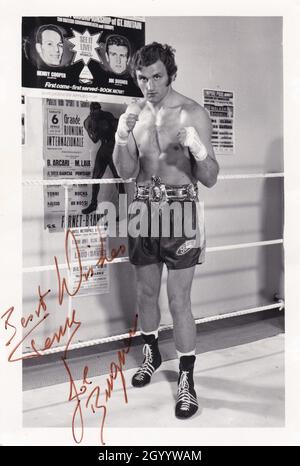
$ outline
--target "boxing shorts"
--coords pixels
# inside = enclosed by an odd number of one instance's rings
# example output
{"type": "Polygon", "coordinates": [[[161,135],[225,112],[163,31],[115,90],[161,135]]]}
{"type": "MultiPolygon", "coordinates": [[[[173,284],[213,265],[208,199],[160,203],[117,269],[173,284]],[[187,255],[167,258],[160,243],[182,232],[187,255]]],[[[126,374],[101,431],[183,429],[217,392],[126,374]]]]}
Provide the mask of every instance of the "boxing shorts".
{"type": "Polygon", "coordinates": [[[193,184],[178,185],[168,185],[162,184],[159,177],[152,177],[152,183],[148,185],[137,185],[134,200],[129,207],[128,236],[129,258],[131,263],[140,266],[164,262],[168,269],[185,269],[203,263],[205,259],[205,231],[204,226],[203,203],[199,203],[197,186],[193,184]]]}

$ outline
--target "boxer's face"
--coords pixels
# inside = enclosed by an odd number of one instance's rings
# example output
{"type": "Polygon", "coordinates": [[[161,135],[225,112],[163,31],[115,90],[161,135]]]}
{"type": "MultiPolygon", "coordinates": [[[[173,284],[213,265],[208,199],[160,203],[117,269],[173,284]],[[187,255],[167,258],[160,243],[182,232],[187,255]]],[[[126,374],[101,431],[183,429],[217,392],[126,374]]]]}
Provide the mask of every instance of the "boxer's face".
{"type": "Polygon", "coordinates": [[[118,46],[116,44],[112,45],[108,45],[108,54],[106,54],[107,59],[109,63],[110,67],[113,72],[117,74],[121,74],[125,72],[127,66],[128,58],[128,51],[127,47],[123,46],[118,46]]]}
{"type": "Polygon", "coordinates": [[[169,87],[168,83],[169,79],[167,71],[165,66],[161,60],[159,60],[151,65],[143,67],[139,70],[136,71],[136,74],[138,85],[142,92],[145,98],[151,103],[156,104],[160,102],[167,94],[169,90],[169,87]]]}
{"type": "Polygon", "coordinates": [[[54,66],[58,66],[61,60],[63,52],[63,44],[60,35],[56,31],[50,30],[45,30],[42,34],[42,44],[37,43],[36,48],[43,60],[46,64],[54,66]]]}

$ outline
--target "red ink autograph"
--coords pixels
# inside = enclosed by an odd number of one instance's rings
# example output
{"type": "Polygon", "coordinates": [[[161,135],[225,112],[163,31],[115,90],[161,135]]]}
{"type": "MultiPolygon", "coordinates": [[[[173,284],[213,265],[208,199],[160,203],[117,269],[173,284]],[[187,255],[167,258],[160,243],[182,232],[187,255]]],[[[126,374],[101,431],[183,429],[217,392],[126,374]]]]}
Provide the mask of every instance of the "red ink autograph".
{"type": "Polygon", "coordinates": [[[76,266],[78,267],[79,273],[79,278],[77,286],[73,292],[70,291],[65,277],[61,278],[61,274],[59,269],[58,262],[56,256],[54,258],[58,280],[58,296],[59,304],[62,304],[64,297],[65,292],[70,296],[74,296],[77,294],[81,287],[83,279],[87,280],[93,276],[93,272],[94,268],[98,266],[103,267],[105,263],[111,262],[118,257],[118,256],[126,251],[125,245],[120,245],[117,250],[113,248],[111,251],[111,258],[107,257],[104,251],[104,241],[102,237],[99,229],[98,228],[100,239],[100,255],[98,260],[94,266],[90,266],[87,273],[83,273],[80,250],[77,242],[75,236],[71,230],[67,230],[65,241],[65,251],[68,269],[70,271],[71,269],[69,257],[69,236],[71,235],[75,245],[76,251],[77,262],[76,266]]]}
{"type": "Polygon", "coordinates": [[[128,346],[124,349],[118,351],[117,354],[118,361],[111,362],[109,375],[106,381],[106,385],[105,392],[103,392],[104,400],[101,404],[100,397],[102,393],[99,385],[94,386],[94,382],[88,379],[88,366],[84,366],[82,380],[79,387],[78,385],[77,387],[72,375],[71,370],[64,356],[62,359],[69,377],[70,386],[69,393],[69,401],[75,401],[75,407],[72,420],[72,431],[73,437],[76,443],[81,443],[84,435],[84,429],[83,408],[88,409],[89,407],[93,414],[100,410],[102,411],[102,415],[100,425],[100,440],[103,446],[105,445],[104,438],[104,426],[107,414],[107,403],[111,397],[114,389],[114,382],[119,375],[121,380],[125,403],[128,403],[126,384],[123,372],[123,367],[126,361],[126,355],[129,352],[132,338],[136,333],[137,325],[137,315],[132,329],[129,330],[129,339],[128,346]],[[83,396],[87,397],[84,401],[82,398],[83,396]],[[78,433],[76,431],[76,422],[78,425],[77,427],[78,433]]]}
{"type": "MultiPolygon", "coordinates": [[[[36,310],[32,313],[20,320],[21,330],[17,323],[12,321],[14,312],[14,305],[1,315],[1,319],[5,318],[5,330],[12,329],[13,333],[6,343],[7,347],[17,339],[19,329],[21,334],[23,328],[27,328],[31,322],[33,325],[18,342],[13,348],[8,357],[8,362],[15,362],[29,358],[42,356],[44,351],[51,348],[55,342],[59,343],[66,334],[68,329],[73,330],[70,334],[65,347],[65,353],[67,352],[74,336],[81,326],[81,322],[76,319],[76,311],[73,309],[71,317],[67,317],[62,325],[50,336],[46,338],[42,348],[37,349],[35,341],[33,337],[34,332],[50,315],[44,298],[52,291],[50,289],[42,293],[39,285],[38,290],[39,303],[36,310]],[[34,355],[23,356],[12,359],[15,353],[25,341],[31,337],[30,346],[33,351],[34,355]]],[[[110,262],[120,254],[125,252],[125,245],[121,245],[117,250],[112,249],[110,258],[104,254],[103,239],[100,234],[100,256],[96,264],[90,267],[87,274],[84,274],[82,264],[80,252],[76,238],[71,230],[67,230],[65,241],[65,251],[68,269],[70,272],[71,268],[69,257],[69,241],[71,237],[75,244],[77,260],[76,265],[79,271],[79,281],[74,291],[70,291],[66,278],[61,276],[61,274],[56,256],[54,258],[58,283],[58,302],[61,306],[64,299],[65,293],[71,296],[75,296],[79,291],[84,278],[87,281],[93,274],[93,267],[99,266],[103,267],[106,262],[110,262]]]]}
{"type": "MultiPolygon", "coordinates": [[[[87,390],[87,386],[93,384],[88,378],[88,366],[84,367],[82,384],[78,392],[69,367],[66,361],[69,348],[72,341],[76,333],[82,324],[77,318],[75,308],[72,312],[52,335],[46,337],[42,347],[37,348],[34,337],[34,333],[37,328],[42,325],[51,314],[47,307],[45,299],[51,292],[50,289],[42,293],[39,285],[38,288],[38,302],[37,309],[28,315],[23,317],[18,321],[13,320],[15,308],[12,306],[1,315],[1,319],[4,319],[4,327],[6,331],[12,332],[9,338],[6,342],[6,346],[14,345],[8,357],[8,362],[14,362],[34,357],[39,357],[45,355],[44,351],[50,349],[55,342],[60,343],[61,339],[67,334],[68,339],[65,345],[62,359],[69,376],[70,384],[70,388],[69,401],[76,400],[77,402],[72,421],[72,431],[74,439],[78,444],[82,441],[84,429],[82,411],[80,398],[87,390]],[[16,357],[15,354],[24,342],[28,342],[30,339],[30,346],[33,351],[33,354],[16,357]],[[78,440],[75,431],[75,422],[78,415],[80,422],[80,436],[78,440]],[[28,329],[23,336],[23,329],[28,329]]],[[[62,277],[56,255],[54,259],[58,283],[58,290],[57,295],[59,305],[62,305],[65,295],[74,296],[78,293],[84,279],[87,281],[94,273],[94,267],[103,267],[105,263],[111,262],[126,250],[125,245],[120,245],[118,249],[111,249],[111,257],[108,257],[104,251],[104,242],[100,233],[100,253],[99,258],[94,266],[90,266],[87,273],[83,272],[81,257],[76,237],[69,228],[66,233],[65,244],[65,251],[68,270],[70,271],[71,267],[69,259],[69,240],[72,239],[75,245],[77,261],[76,265],[79,272],[79,281],[74,291],[71,291],[66,278],[62,277]]],[[[94,387],[88,397],[86,404],[86,408],[90,407],[95,414],[96,409],[103,409],[103,416],[101,424],[101,441],[103,444],[103,431],[106,414],[106,404],[113,392],[113,383],[119,373],[121,378],[124,392],[125,403],[127,403],[127,397],[125,381],[122,370],[125,363],[125,356],[129,351],[132,336],[136,333],[136,321],[134,329],[129,332],[129,344],[126,349],[118,352],[118,363],[112,362],[110,366],[110,372],[105,393],[105,404],[99,405],[100,387],[98,386],[94,387]],[[95,397],[93,404],[92,397],[95,397]]]]}

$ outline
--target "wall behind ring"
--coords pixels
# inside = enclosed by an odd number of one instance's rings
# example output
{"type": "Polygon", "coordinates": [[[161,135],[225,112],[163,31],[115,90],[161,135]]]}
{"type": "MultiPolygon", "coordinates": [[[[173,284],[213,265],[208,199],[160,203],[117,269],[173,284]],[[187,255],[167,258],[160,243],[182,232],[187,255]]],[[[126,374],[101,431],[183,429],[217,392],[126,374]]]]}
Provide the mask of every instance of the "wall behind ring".
{"type": "MultiPolygon", "coordinates": [[[[174,89],[201,103],[203,88],[207,88],[233,91],[235,98],[235,155],[217,156],[221,169],[221,174],[277,172],[283,171],[283,117],[282,18],[276,17],[147,17],[146,22],[146,42],[156,41],[170,44],[175,48],[178,71],[174,89]]],[[[276,245],[262,248],[256,248],[207,254],[205,265],[197,266],[192,291],[192,309],[196,318],[250,307],[271,302],[275,292],[283,293],[283,261],[282,246],[276,245]]],[[[283,227],[283,180],[277,179],[220,181],[212,189],[200,188],[200,196],[205,202],[207,246],[216,246],[281,238],[283,227]]],[[[136,309],[135,295],[136,291],[134,271],[130,264],[110,265],[110,293],[74,299],[82,325],[76,340],[84,341],[126,332],[130,326],[136,309]]],[[[53,264],[53,254],[63,257],[63,233],[56,239],[43,230],[43,198],[42,189],[25,187],[23,191],[24,218],[23,237],[24,266],[53,264]]],[[[36,99],[31,99],[32,104],[28,116],[28,143],[23,152],[23,178],[42,177],[41,103],[36,99]]],[[[49,272],[41,274],[25,274],[24,279],[24,313],[32,312],[37,301],[36,289],[38,284],[55,289],[55,275],[49,272]]],[[[53,313],[53,317],[38,336],[41,340],[60,324],[67,311],[66,303],[59,311],[53,313]]],[[[170,323],[165,285],[161,292],[162,323],[170,323]]],[[[166,271],[163,272],[163,285],[166,280],[166,271]]],[[[105,176],[111,176],[108,170],[105,176]]]]}

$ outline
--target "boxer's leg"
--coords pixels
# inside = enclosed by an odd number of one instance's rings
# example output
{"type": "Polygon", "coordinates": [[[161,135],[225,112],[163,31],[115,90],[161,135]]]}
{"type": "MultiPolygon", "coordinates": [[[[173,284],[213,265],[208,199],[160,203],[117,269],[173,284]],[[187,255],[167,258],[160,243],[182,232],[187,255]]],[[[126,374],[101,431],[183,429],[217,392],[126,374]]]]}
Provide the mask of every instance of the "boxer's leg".
{"type": "Polygon", "coordinates": [[[135,266],[137,281],[137,299],[141,330],[148,333],[158,329],[160,322],[160,311],[158,301],[160,290],[163,265],[162,263],[154,263],[154,264],[139,266],[135,266]]]}
{"type": "Polygon", "coordinates": [[[149,264],[151,265],[136,266],[137,282],[137,299],[141,330],[145,344],[143,349],[144,359],[142,364],[138,370],[134,375],[132,379],[132,385],[136,387],[140,387],[144,386],[150,382],[152,374],[161,365],[161,356],[158,347],[157,331],[160,323],[160,311],[158,301],[161,283],[161,277],[163,265],[162,263],[149,264]]]}
{"type": "Polygon", "coordinates": [[[191,308],[191,300],[190,296],[191,292],[191,287],[195,270],[195,266],[183,269],[169,269],[168,272],[167,289],[170,311],[173,319],[174,331],[174,337],[176,349],[181,353],[188,353],[194,350],[196,345],[196,327],[191,308]]]}
{"type": "Polygon", "coordinates": [[[195,266],[183,269],[169,269],[167,287],[170,310],[173,318],[175,346],[180,355],[179,370],[177,400],[175,410],[176,417],[182,419],[191,417],[198,409],[198,404],[196,394],[194,387],[193,373],[195,360],[196,334],[196,327],[191,308],[191,287],[195,269],[195,266]]]}

